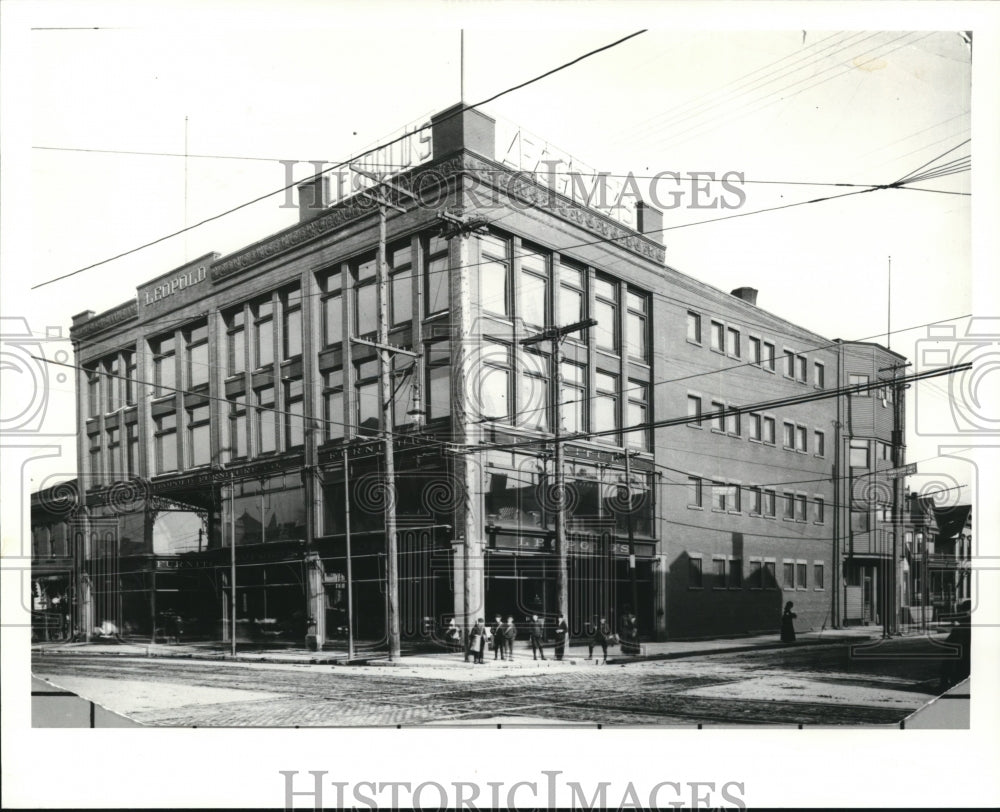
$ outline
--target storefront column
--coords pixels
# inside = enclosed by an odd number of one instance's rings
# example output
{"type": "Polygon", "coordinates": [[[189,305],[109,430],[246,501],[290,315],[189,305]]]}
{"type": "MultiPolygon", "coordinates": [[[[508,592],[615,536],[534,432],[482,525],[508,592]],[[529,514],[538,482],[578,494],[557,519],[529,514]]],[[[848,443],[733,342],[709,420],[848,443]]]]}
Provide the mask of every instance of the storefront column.
{"type": "Polygon", "coordinates": [[[307,618],[312,618],[312,623],[307,623],[306,638],[302,643],[309,647],[309,636],[314,634],[317,648],[321,648],[326,637],[325,571],[322,560],[318,553],[308,553],[305,558],[307,611],[307,618]]]}
{"type": "Polygon", "coordinates": [[[658,641],[668,640],[667,613],[668,563],[666,555],[658,555],[652,559],[652,588],[654,592],[654,612],[655,618],[654,639],[658,641]]]}

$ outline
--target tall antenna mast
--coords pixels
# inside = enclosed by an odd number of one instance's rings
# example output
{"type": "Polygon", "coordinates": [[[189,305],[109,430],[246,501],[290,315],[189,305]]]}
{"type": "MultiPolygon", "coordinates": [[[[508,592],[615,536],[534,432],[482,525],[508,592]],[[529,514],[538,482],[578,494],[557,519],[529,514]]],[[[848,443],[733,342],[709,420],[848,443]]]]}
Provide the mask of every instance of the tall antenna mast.
{"type": "Polygon", "coordinates": [[[188,116],[186,115],[184,121],[184,225],[185,230],[184,245],[184,261],[186,262],[188,258],[188,239],[187,235],[188,217],[188,116]]]}
{"type": "Polygon", "coordinates": [[[460,29],[460,102],[464,105],[464,29],[460,29]]]}
{"type": "Polygon", "coordinates": [[[886,339],[887,345],[887,349],[891,349],[891,254],[888,258],[888,281],[887,304],[887,334],[886,339]]]}

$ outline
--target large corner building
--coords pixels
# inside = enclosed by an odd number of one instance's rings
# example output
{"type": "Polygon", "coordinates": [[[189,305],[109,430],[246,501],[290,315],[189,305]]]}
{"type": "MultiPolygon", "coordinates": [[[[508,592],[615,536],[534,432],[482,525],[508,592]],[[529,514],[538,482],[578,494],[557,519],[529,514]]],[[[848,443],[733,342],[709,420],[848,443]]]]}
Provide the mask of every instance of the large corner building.
{"type": "Polygon", "coordinates": [[[76,627],[84,637],[107,622],[123,634],[152,636],[166,621],[183,637],[291,640],[335,644],[345,632],[349,576],[357,639],[382,640],[394,589],[403,639],[421,639],[452,616],[461,624],[496,615],[556,617],[562,588],[573,634],[601,614],[616,626],[633,610],[643,639],[663,639],[777,630],[782,604],[794,601],[799,629],[881,621],[898,610],[893,524],[902,495],[902,389],[891,382],[904,358],[876,344],[832,341],[759,308],[752,288],[725,293],[666,266],[661,212],[639,203],[631,221],[611,217],[547,183],[525,145],[500,137],[493,119],[460,105],[436,116],[408,149],[411,166],[371,193],[335,194],[338,184],[322,177],[299,187],[300,222],[227,256],[206,255],[140,285],[134,298],[109,311],[76,315],[71,332],[78,366],[79,504],[60,555],[76,627]],[[380,216],[373,195],[393,196],[383,227],[388,284],[379,285],[380,216]],[[560,341],[522,341],[591,319],[560,341]],[[395,511],[395,561],[385,531],[387,498],[395,511]],[[228,618],[235,541],[236,629],[228,618]],[[386,477],[385,438],[392,439],[394,476],[386,477]],[[382,400],[382,371],[389,375],[390,404],[382,400]],[[782,406],[784,400],[825,393],[823,398],[782,406]]]}

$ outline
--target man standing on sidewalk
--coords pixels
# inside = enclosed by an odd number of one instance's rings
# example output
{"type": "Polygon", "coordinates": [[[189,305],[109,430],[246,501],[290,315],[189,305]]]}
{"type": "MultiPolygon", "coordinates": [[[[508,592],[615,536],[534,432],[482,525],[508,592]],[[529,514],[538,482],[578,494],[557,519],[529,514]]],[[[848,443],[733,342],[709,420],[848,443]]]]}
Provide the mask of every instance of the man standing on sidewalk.
{"type": "Polygon", "coordinates": [[[601,617],[598,623],[594,624],[591,638],[589,642],[589,650],[588,659],[592,659],[595,645],[599,645],[603,653],[603,663],[606,664],[608,639],[610,635],[610,629],[605,617],[601,617]]]}
{"type": "Polygon", "coordinates": [[[530,639],[534,661],[540,656],[542,660],[545,660],[543,648],[544,630],[544,623],[539,618],[537,614],[532,615],[530,630],[530,639]]]}
{"type": "Polygon", "coordinates": [[[494,652],[494,659],[505,659],[505,648],[504,625],[500,614],[496,614],[494,622],[491,628],[494,652]]]}
{"type": "Polygon", "coordinates": [[[554,630],[555,636],[555,660],[562,660],[564,655],[565,647],[568,635],[568,626],[564,616],[560,613],[554,630]]]}
{"type": "Polygon", "coordinates": [[[506,649],[507,656],[509,660],[513,660],[513,648],[517,630],[512,616],[508,616],[506,625],[503,630],[503,639],[506,649]]]}

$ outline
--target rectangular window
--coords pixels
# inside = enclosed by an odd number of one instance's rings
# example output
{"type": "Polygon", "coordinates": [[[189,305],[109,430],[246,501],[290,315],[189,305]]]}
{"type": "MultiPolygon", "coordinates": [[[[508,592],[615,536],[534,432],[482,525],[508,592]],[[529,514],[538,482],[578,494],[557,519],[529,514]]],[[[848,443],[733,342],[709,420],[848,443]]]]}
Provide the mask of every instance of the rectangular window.
{"type": "Polygon", "coordinates": [[[764,353],[763,354],[763,368],[774,373],[776,369],[776,351],[774,343],[763,342],[764,353]]]}
{"type": "Polygon", "coordinates": [[[324,384],[323,396],[324,400],[325,440],[341,439],[345,436],[344,393],[344,381],[342,367],[323,373],[324,384]]]}
{"type": "Polygon", "coordinates": [[[726,507],[729,512],[737,513],[741,513],[741,489],[739,485],[734,484],[727,486],[726,499],[726,507]]]}
{"type": "Polygon", "coordinates": [[[869,456],[869,442],[866,440],[850,440],[850,467],[867,469],[870,467],[869,456]]]}
{"type": "Polygon", "coordinates": [[[731,327],[727,329],[727,352],[729,356],[736,358],[741,358],[741,335],[738,329],[731,327]]]}
{"type": "Polygon", "coordinates": [[[139,472],[139,446],[138,423],[127,423],[125,427],[126,454],[125,458],[126,468],[126,473],[130,476],[136,476],[139,472]]]}
{"type": "Polygon", "coordinates": [[[450,265],[448,253],[448,241],[440,237],[435,236],[428,238],[424,246],[424,294],[425,315],[430,316],[447,311],[449,307],[449,287],[450,265]]]}
{"type": "Polygon", "coordinates": [[[548,315],[549,291],[549,270],[548,257],[541,253],[524,248],[519,259],[520,270],[518,295],[520,309],[519,314],[526,326],[540,328],[551,324],[548,315]]]}
{"type": "Polygon", "coordinates": [[[783,373],[786,378],[793,378],[795,374],[795,355],[793,351],[789,350],[784,350],[784,368],[783,373]]]}
{"type": "Polygon", "coordinates": [[[783,500],[783,519],[795,520],[795,496],[790,492],[784,492],[782,496],[783,500]]]}
{"type": "Polygon", "coordinates": [[[825,432],[817,430],[814,433],[814,439],[815,455],[818,457],[825,457],[825,432]]]}
{"type": "Polygon", "coordinates": [[[342,296],[339,290],[323,299],[323,315],[324,345],[329,346],[340,344],[343,340],[343,311],[342,296]]]}
{"type": "Polygon", "coordinates": [[[134,352],[127,352],[123,354],[125,369],[125,401],[126,405],[135,405],[137,396],[137,367],[136,356],[134,352]]]}
{"type": "Polygon", "coordinates": [[[239,459],[247,456],[247,430],[246,397],[242,394],[229,397],[230,452],[233,459],[239,459]]]}
{"type": "Polygon", "coordinates": [[[389,309],[392,327],[409,323],[412,318],[412,285],[413,277],[411,251],[411,246],[409,242],[396,246],[387,252],[390,274],[390,305],[389,309]]]}
{"type": "Polygon", "coordinates": [[[268,297],[255,303],[252,307],[254,326],[254,340],[253,344],[254,358],[254,368],[261,368],[273,364],[274,358],[274,336],[273,313],[274,308],[272,300],[268,297]]]}
{"type": "Polygon", "coordinates": [[[154,444],[156,456],[156,469],[159,474],[177,470],[177,438],[176,434],[177,426],[175,413],[168,413],[154,417],[154,444]]]}
{"type": "Polygon", "coordinates": [[[482,371],[478,381],[480,387],[479,400],[481,418],[509,421],[511,417],[511,350],[509,346],[499,342],[485,341],[481,355],[482,371]]]}
{"type": "Polygon", "coordinates": [[[121,405],[120,395],[121,387],[121,369],[118,356],[106,360],[103,365],[104,369],[106,401],[105,412],[115,412],[121,405]]]}
{"type": "MultiPolygon", "coordinates": [[[[849,380],[849,386],[867,386],[869,383],[869,376],[860,374],[851,374],[848,376],[849,380]]],[[[870,391],[866,388],[853,393],[857,396],[862,397],[870,397],[870,391]]]]}
{"type": "Polygon", "coordinates": [[[549,397],[550,363],[549,356],[526,348],[523,357],[522,372],[519,384],[519,414],[522,425],[542,431],[547,431],[549,427],[549,397]]]}
{"type": "Polygon", "coordinates": [[[304,412],[303,381],[299,379],[284,382],[285,389],[284,393],[285,401],[284,406],[285,440],[286,448],[293,448],[304,445],[304,412]]]}
{"type": "Polygon", "coordinates": [[[750,507],[750,515],[761,515],[763,507],[762,492],[760,487],[756,486],[751,486],[749,489],[750,507]]]}
{"type": "Polygon", "coordinates": [[[783,573],[782,586],[786,589],[795,589],[795,563],[785,561],[782,569],[783,573]]]}
{"type": "Polygon", "coordinates": [[[649,357],[647,318],[648,301],[645,295],[629,290],[626,296],[627,305],[626,322],[626,339],[628,354],[631,358],[648,363],[649,357]]]}
{"type": "Polygon", "coordinates": [[[755,413],[749,413],[749,439],[758,441],[762,440],[762,419],[760,415],[755,413]]]}
{"type": "Polygon", "coordinates": [[[562,430],[567,433],[573,433],[585,430],[586,376],[586,367],[570,362],[563,362],[562,369],[562,389],[559,396],[559,401],[557,414],[561,417],[562,430]]]}
{"type": "Polygon", "coordinates": [[[208,383],[209,375],[208,340],[208,333],[206,323],[184,330],[187,367],[186,384],[189,389],[208,383]]]}
{"type": "Polygon", "coordinates": [[[510,244],[509,240],[492,236],[480,238],[481,260],[479,268],[480,282],[480,304],[485,311],[503,316],[510,316],[510,244]]]}
{"type": "Polygon", "coordinates": [[[121,438],[120,429],[116,427],[107,430],[108,468],[110,473],[119,474],[119,453],[121,445],[121,438]]]}
{"type": "Polygon", "coordinates": [[[166,396],[171,394],[177,389],[176,374],[176,352],[174,336],[170,335],[151,342],[154,366],[154,382],[155,386],[154,397],[166,396]]]}
{"type": "Polygon", "coordinates": [[[87,370],[87,396],[88,416],[93,417],[100,415],[100,374],[95,370],[87,370]]]}
{"type": "Polygon", "coordinates": [[[821,497],[817,496],[814,500],[813,505],[813,521],[817,524],[823,524],[825,520],[825,500],[821,497]]]}
{"type": "Polygon", "coordinates": [[[380,405],[379,384],[379,363],[376,358],[369,361],[355,363],[355,393],[356,401],[354,410],[358,432],[362,436],[376,436],[381,426],[382,410],[380,405]]]}
{"type": "Polygon", "coordinates": [[[701,508],[703,505],[703,501],[702,478],[695,476],[688,476],[688,506],[701,508]]]}
{"type": "Polygon", "coordinates": [[[870,522],[869,511],[866,509],[851,509],[851,530],[855,532],[867,532],[870,528],[870,522]]]}
{"type": "Polygon", "coordinates": [[[720,352],[725,352],[725,332],[724,325],[717,321],[711,320],[711,349],[720,352]]]}
{"type": "Polygon", "coordinates": [[[689,311],[687,313],[687,341],[701,345],[702,341],[701,318],[700,314],[689,311]]]}
{"type": "Polygon", "coordinates": [[[808,432],[806,427],[798,426],[796,428],[796,450],[802,452],[807,452],[808,448],[807,444],[808,432]]]}
{"type": "Polygon", "coordinates": [[[576,323],[584,319],[584,285],[585,273],[584,269],[562,259],[559,270],[560,287],[559,292],[559,325],[563,326],[576,323]]]}
{"type": "Polygon", "coordinates": [[[276,413],[274,409],[275,399],[275,391],[273,386],[268,386],[255,391],[256,403],[255,413],[257,453],[262,454],[270,453],[276,451],[276,413]]]}
{"type": "Polygon", "coordinates": [[[689,557],[689,588],[695,588],[699,589],[703,587],[702,568],[702,558],[689,557]]]}
{"type": "MultiPolygon", "coordinates": [[[[594,423],[593,430],[597,432],[611,430],[620,428],[618,414],[618,376],[602,372],[596,372],[596,383],[597,393],[594,400],[594,423]]],[[[593,438],[595,441],[618,445],[618,435],[614,434],[600,435],[593,438]]]]}
{"type": "Polygon", "coordinates": [[[96,483],[103,481],[105,472],[102,460],[102,447],[101,436],[99,431],[88,435],[89,445],[89,451],[90,473],[94,478],[96,483]]]}
{"type": "Polygon", "coordinates": [[[618,352],[618,284],[610,279],[599,276],[594,281],[595,303],[594,316],[598,322],[594,332],[597,348],[614,353],[618,352]]]}
{"type": "MultiPolygon", "coordinates": [[[[628,383],[626,423],[627,427],[642,425],[648,421],[648,392],[649,388],[646,383],[630,379],[628,383]]],[[[649,450],[649,429],[644,428],[627,432],[626,440],[628,448],[644,451],[649,450]]]]}
{"type": "Polygon", "coordinates": [[[187,409],[187,434],[188,440],[187,457],[190,463],[190,467],[197,467],[209,464],[211,460],[211,453],[209,418],[209,407],[207,404],[187,409]]]}
{"type": "Polygon", "coordinates": [[[711,407],[712,415],[711,419],[713,431],[723,432],[725,429],[725,408],[724,403],[717,401],[711,401],[711,407]]]}
{"type": "Polygon", "coordinates": [[[427,355],[428,383],[427,390],[429,403],[427,407],[429,419],[433,420],[439,418],[450,416],[451,395],[450,372],[450,341],[439,341],[427,345],[426,350],[427,355]]]}
{"type": "Polygon", "coordinates": [[[807,564],[804,562],[796,562],[796,585],[798,589],[808,589],[807,576],[807,564]]]}
{"type": "Polygon", "coordinates": [[[712,509],[718,511],[725,511],[727,504],[727,494],[728,486],[720,482],[712,482],[712,509]]]}
{"type": "Polygon", "coordinates": [[[776,516],[776,492],[773,490],[765,490],[763,493],[763,516],[773,518],[776,516]]]}
{"type": "Polygon", "coordinates": [[[302,298],[299,287],[287,289],[282,295],[281,299],[283,314],[282,344],[283,358],[287,360],[298,357],[302,354],[302,310],[301,306],[302,298]]]}
{"type": "Polygon", "coordinates": [[[793,423],[788,422],[784,422],[783,427],[783,448],[790,450],[794,450],[795,446],[795,427],[793,423]]]}
{"type": "Polygon", "coordinates": [[[764,588],[777,588],[776,571],[776,565],[773,560],[769,561],[765,560],[762,569],[762,579],[764,588]]]}
{"type": "Polygon", "coordinates": [[[808,376],[808,363],[806,357],[800,355],[796,357],[796,379],[803,383],[807,382],[808,376]]]}
{"type": "Polygon", "coordinates": [[[760,589],[763,585],[763,563],[761,559],[757,558],[751,558],[749,562],[749,574],[748,581],[750,589],[760,589]]]}
{"type": "Polygon", "coordinates": [[[701,427],[702,423],[702,399],[698,396],[688,395],[687,400],[688,407],[687,412],[688,416],[693,419],[687,425],[694,427],[701,427]]]}
{"type": "Polygon", "coordinates": [[[814,589],[819,590],[825,589],[825,568],[823,563],[814,563],[814,589]]]}
{"type": "Polygon", "coordinates": [[[808,500],[805,495],[798,495],[796,498],[796,506],[795,517],[797,521],[804,522],[807,520],[808,500]]]}
{"type": "Polygon", "coordinates": [[[713,566],[713,588],[722,589],[726,588],[726,559],[714,556],[712,564],[713,566]]]}
{"type": "Polygon", "coordinates": [[[761,365],[762,361],[762,352],[761,339],[751,336],[748,338],[749,346],[750,363],[754,365],[761,365]]]}
{"type": "Polygon", "coordinates": [[[726,413],[726,432],[732,436],[741,437],[741,425],[740,412],[732,408],[731,407],[726,413]]]}
{"type": "Polygon", "coordinates": [[[825,386],[825,367],[823,363],[818,361],[814,363],[814,373],[813,380],[815,388],[823,389],[825,386]]]}
{"type": "Polygon", "coordinates": [[[375,255],[370,254],[351,262],[351,277],[353,281],[354,305],[354,320],[353,333],[357,336],[369,335],[377,331],[379,315],[377,286],[376,281],[377,259],[375,255]]]}
{"type": "Polygon", "coordinates": [[[227,375],[231,376],[245,372],[246,368],[246,350],[245,313],[243,307],[227,315],[225,319],[227,330],[227,375]]]}
{"type": "Polygon", "coordinates": [[[764,433],[764,443],[774,445],[775,443],[775,428],[776,430],[775,418],[771,417],[763,417],[764,433]]]}
{"type": "Polygon", "coordinates": [[[743,583],[743,563],[741,558],[730,558],[728,561],[728,584],[729,588],[741,588],[743,583]]]}

